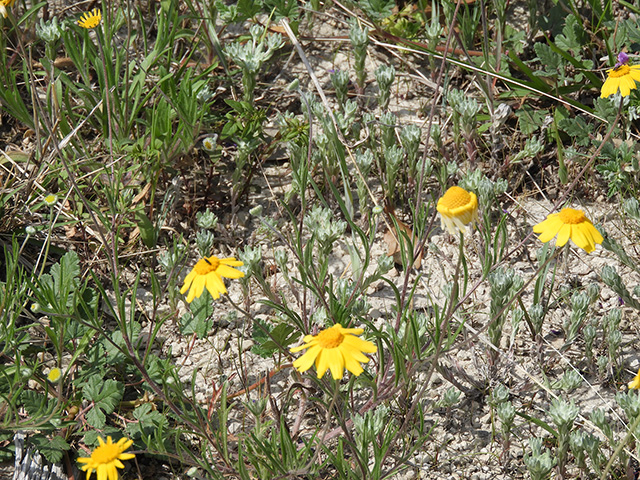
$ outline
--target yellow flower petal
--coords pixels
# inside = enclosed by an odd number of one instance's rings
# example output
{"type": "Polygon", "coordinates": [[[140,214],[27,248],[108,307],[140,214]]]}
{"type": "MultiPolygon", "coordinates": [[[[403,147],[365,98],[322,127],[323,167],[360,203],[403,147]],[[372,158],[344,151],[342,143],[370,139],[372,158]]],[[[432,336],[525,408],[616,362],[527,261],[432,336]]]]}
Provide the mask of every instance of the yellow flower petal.
{"type": "Polygon", "coordinates": [[[218,299],[222,294],[226,294],[227,290],[222,279],[223,277],[235,279],[244,277],[244,273],[231,267],[242,266],[243,262],[239,261],[232,257],[219,259],[216,255],[199,260],[185,279],[184,284],[180,290],[181,295],[189,291],[186,301],[190,303],[193,299],[202,295],[205,287],[214,299],[218,299]]]}
{"type": "Polygon", "coordinates": [[[374,353],[378,350],[374,343],[359,338],[355,336],[363,333],[363,329],[345,329],[339,323],[331,327],[323,330],[314,336],[307,335],[304,339],[305,344],[291,349],[294,353],[308,348],[307,352],[293,362],[293,366],[301,372],[308,370],[315,363],[318,378],[320,378],[329,370],[333,378],[337,380],[343,377],[345,368],[355,375],[359,375],[363,370],[359,363],[367,363],[370,359],[362,353],[374,353]]]}

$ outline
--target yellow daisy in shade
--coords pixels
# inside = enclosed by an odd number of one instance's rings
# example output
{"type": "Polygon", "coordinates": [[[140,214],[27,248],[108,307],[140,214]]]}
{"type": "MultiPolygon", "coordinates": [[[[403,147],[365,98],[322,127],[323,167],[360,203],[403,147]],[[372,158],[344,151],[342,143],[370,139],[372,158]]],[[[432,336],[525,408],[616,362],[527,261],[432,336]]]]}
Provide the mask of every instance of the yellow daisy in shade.
{"type": "Polygon", "coordinates": [[[478,204],[477,197],[473,192],[469,192],[462,188],[457,186],[452,186],[445,193],[438,201],[437,206],[437,210],[440,214],[442,229],[447,229],[452,235],[456,235],[456,229],[463,233],[466,225],[477,220],[478,216],[478,204]]]}
{"type": "Polygon", "coordinates": [[[618,61],[613,69],[607,70],[607,78],[601,88],[601,98],[609,97],[619,91],[622,96],[630,96],[630,91],[637,88],[636,82],[640,82],[640,65],[628,65],[629,57],[625,52],[618,53],[618,61]]]}
{"type": "Polygon", "coordinates": [[[92,29],[96,27],[100,24],[102,19],[102,15],[100,9],[96,8],[92,10],[83,14],[78,21],[78,25],[83,28],[88,29],[92,29]]]}
{"type": "Polygon", "coordinates": [[[308,335],[303,338],[305,344],[291,349],[294,354],[304,349],[309,349],[302,356],[293,362],[293,366],[301,372],[307,371],[315,362],[318,378],[322,377],[329,368],[335,380],[341,379],[344,373],[344,368],[357,376],[362,373],[363,369],[359,363],[366,363],[370,360],[362,353],[376,353],[377,347],[371,342],[360,339],[355,335],[361,335],[364,330],[359,328],[344,329],[339,323],[320,332],[316,336],[308,335]]]}
{"type": "Polygon", "coordinates": [[[579,247],[589,253],[595,250],[595,244],[599,244],[603,242],[603,237],[586,216],[583,211],[570,208],[564,208],[559,212],[548,215],[547,219],[538,224],[533,227],[534,232],[540,234],[539,240],[546,243],[557,235],[556,245],[560,247],[566,244],[569,238],[579,247]]]}
{"type": "Polygon", "coordinates": [[[116,468],[125,468],[120,460],[129,460],[136,456],[130,453],[122,453],[126,450],[133,444],[133,440],[129,440],[123,437],[116,444],[112,443],[112,438],[108,435],[106,444],[101,437],[98,437],[100,445],[92,452],[91,457],[84,457],[78,458],[78,462],[86,464],[80,468],[87,473],[86,480],[89,480],[93,471],[97,471],[97,480],[118,480],[118,473],[116,468]]]}
{"type": "Polygon", "coordinates": [[[640,369],[639,369],[637,374],[632,381],[628,383],[628,388],[631,389],[640,389],[640,369]]]}
{"type": "Polygon", "coordinates": [[[0,14],[5,18],[8,16],[7,7],[11,7],[15,2],[15,0],[0,0],[0,14]]]}
{"type": "Polygon", "coordinates": [[[185,279],[184,284],[180,291],[181,295],[188,291],[187,302],[191,302],[195,297],[200,297],[204,290],[205,286],[214,299],[218,299],[221,295],[228,292],[221,277],[236,279],[244,277],[244,273],[231,267],[243,266],[243,262],[239,261],[232,257],[221,259],[215,256],[212,256],[198,261],[192,270],[185,279]]]}

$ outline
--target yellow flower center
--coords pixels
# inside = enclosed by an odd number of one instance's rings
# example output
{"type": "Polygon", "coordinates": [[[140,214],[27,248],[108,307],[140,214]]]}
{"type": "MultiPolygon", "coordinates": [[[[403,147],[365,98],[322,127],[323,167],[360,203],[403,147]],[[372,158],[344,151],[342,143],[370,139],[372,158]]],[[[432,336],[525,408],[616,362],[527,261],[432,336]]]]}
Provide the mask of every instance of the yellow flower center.
{"type": "Polygon", "coordinates": [[[96,464],[107,464],[113,461],[119,457],[120,453],[120,448],[118,444],[109,443],[105,443],[105,444],[98,446],[93,452],[91,456],[92,461],[96,464]]]}
{"type": "Polygon", "coordinates": [[[620,65],[620,66],[611,70],[608,74],[609,77],[616,78],[622,77],[629,74],[631,69],[628,65],[620,65]]]}
{"type": "Polygon", "coordinates": [[[453,186],[447,190],[443,197],[440,199],[440,203],[445,207],[451,210],[468,205],[471,201],[471,197],[469,193],[462,188],[457,186],[453,186]]]}
{"type": "Polygon", "coordinates": [[[583,223],[586,219],[583,210],[577,210],[570,208],[563,208],[559,213],[559,217],[561,221],[565,224],[574,224],[572,225],[583,223]]]}
{"type": "Polygon", "coordinates": [[[342,343],[344,339],[344,335],[340,332],[340,328],[339,324],[322,331],[317,335],[317,340],[320,347],[324,349],[328,349],[335,348],[339,347],[342,343]]]}
{"type": "Polygon", "coordinates": [[[212,257],[202,259],[197,262],[194,268],[195,272],[199,275],[206,275],[217,270],[220,264],[220,262],[218,258],[214,256],[210,256],[212,257]]]}

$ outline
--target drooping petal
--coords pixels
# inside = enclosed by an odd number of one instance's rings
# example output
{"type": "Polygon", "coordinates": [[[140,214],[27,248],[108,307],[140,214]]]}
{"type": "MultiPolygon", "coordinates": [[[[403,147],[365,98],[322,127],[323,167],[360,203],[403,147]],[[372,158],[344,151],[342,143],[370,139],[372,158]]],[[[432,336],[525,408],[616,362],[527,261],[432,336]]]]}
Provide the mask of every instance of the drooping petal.
{"type": "Polygon", "coordinates": [[[294,368],[301,372],[307,371],[313,365],[321,351],[321,347],[316,345],[308,350],[307,352],[293,362],[294,368]]]}
{"type": "Polygon", "coordinates": [[[221,276],[226,278],[235,279],[244,277],[244,273],[229,266],[222,264],[220,264],[216,270],[216,273],[221,276]]]}

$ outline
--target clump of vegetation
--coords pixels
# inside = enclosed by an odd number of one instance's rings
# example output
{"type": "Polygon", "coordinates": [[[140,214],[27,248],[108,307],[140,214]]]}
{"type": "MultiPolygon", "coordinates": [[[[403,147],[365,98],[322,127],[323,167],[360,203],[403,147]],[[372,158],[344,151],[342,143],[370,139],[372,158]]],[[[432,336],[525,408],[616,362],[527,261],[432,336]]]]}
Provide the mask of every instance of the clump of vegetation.
{"type": "Polygon", "coordinates": [[[493,474],[521,478],[629,478],[637,468],[640,403],[634,315],[640,308],[640,270],[633,251],[639,234],[637,116],[640,69],[634,50],[640,27],[622,8],[637,12],[632,4],[568,3],[547,8],[531,1],[527,18],[515,18],[510,2],[405,2],[357,0],[339,4],[269,0],[236,3],[167,0],[104,5],[91,10],[0,0],[0,146],[1,152],[0,231],[0,435],[2,460],[12,459],[14,434],[75,478],[156,478],[160,468],[179,478],[305,478],[378,479],[450,474],[452,464],[471,476],[482,462],[493,474]]]}

